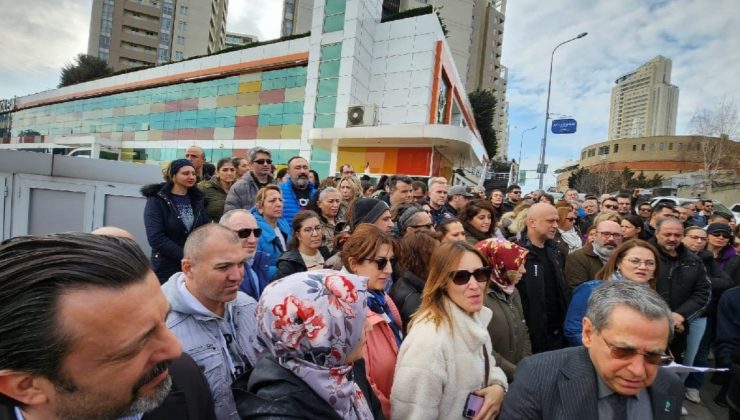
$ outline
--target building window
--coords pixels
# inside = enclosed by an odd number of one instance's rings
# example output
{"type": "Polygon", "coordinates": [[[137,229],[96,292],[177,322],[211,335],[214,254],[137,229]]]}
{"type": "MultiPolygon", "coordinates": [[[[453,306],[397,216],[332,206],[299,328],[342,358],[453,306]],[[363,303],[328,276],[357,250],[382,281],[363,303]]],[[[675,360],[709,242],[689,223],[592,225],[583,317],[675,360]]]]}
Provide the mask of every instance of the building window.
{"type": "Polygon", "coordinates": [[[679,143],[678,146],[678,150],[680,151],[684,149],[684,147],[683,143],[679,143]]]}
{"type": "Polygon", "coordinates": [[[669,143],[669,150],[673,150],[673,143],[669,143]]]}
{"type": "Polygon", "coordinates": [[[664,143],[660,143],[659,146],[659,151],[663,151],[664,149],[664,143]]]}
{"type": "Polygon", "coordinates": [[[186,6],[180,6],[180,14],[183,15],[188,15],[189,8],[186,6]]]}
{"type": "Polygon", "coordinates": [[[587,151],[583,151],[582,154],[582,155],[581,159],[585,159],[587,155],[587,151]]]}
{"type": "Polygon", "coordinates": [[[646,147],[645,146],[647,145],[643,144],[641,146],[641,151],[645,151],[646,147]]]}
{"type": "Polygon", "coordinates": [[[618,153],[619,149],[619,145],[617,144],[615,144],[614,147],[613,153],[618,153]]]}
{"type": "Polygon", "coordinates": [[[184,56],[182,51],[175,51],[175,59],[179,61],[184,59],[184,56]]]}
{"type": "Polygon", "coordinates": [[[632,150],[633,152],[637,151],[637,146],[636,144],[632,146],[632,150]]]}
{"type": "Polygon", "coordinates": [[[600,146],[598,150],[598,155],[605,155],[609,154],[609,150],[610,150],[609,146],[600,146]]]}
{"type": "Polygon", "coordinates": [[[178,29],[179,29],[183,31],[187,31],[187,22],[183,21],[178,21],[178,29]]]}
{"type": "Polygon", "coordinates": [[[185,43],[185,37],[183,36],[177,36],[176,39],[176,43],[180,45],[184,45],[185,43]]]}
{"type": "Polygon", "coordinates": [[[343,30],[344,26],[344,22],[346,5],[346,0],[327,0],[325,4],[323,32],[326,33],[343,30]]]}

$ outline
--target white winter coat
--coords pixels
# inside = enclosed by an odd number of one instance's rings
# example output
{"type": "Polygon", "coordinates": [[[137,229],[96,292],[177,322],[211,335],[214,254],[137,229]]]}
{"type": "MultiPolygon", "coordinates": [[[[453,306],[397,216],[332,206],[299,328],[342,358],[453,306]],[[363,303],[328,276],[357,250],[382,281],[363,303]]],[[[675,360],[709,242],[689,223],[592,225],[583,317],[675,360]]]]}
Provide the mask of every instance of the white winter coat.
{"type": "Polygon", "coordinates": [[[486,307],[471,317],[446,297],[445,303],[453,328],[446,321],[436,328],[433,322],[427,319],[421,319],[413,324],[399,351],[391,395],[391,418],[396,419],[461,419],[468,392],[484,387],[484,359],[483,352],[484,344],[488,355],[490,371],[487,386],[497,382],[507,384],[506,375],[496,364],[492,351],[492,346],[487,326],[492,317],[492,311],[486,307]]]}

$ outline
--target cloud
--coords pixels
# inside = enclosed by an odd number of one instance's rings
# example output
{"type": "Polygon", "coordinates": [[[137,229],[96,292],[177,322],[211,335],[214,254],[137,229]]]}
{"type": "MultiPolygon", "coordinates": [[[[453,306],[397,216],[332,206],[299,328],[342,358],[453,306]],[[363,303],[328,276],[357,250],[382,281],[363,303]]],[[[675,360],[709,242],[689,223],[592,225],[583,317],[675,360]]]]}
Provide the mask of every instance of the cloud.
{"type": "MultiPolygon", "coordinates": [[[[507,4],[502,61],[509,69],[508,99],[511,131],[508,157],[518,158],[521,132],[537,123],[538,129],[525,135],[523,168],[535,170],[539,156],[539,145],[543,129],[550,55],[557,44],[585,31],[590,35],[558,48],[554,59],[550,113],[571,115],[579,121],[578,133],[571,135],[548,135],[547,162],[551,173],[569,159],[578,160],[581,148],[607,139],[611,89],[615,79],[660,54],[673,60],[671,83],[680,88],[677,124],[677,134],[689,134],[689,119],[699,108],[709,108],[724,95],[736,95],[740,86],[735,74],[740,67],[740,37],[732,24],[737,2],[730,0],[715,0],[709,8],[705,3],[685,0],[643,2],[639,0],[596,2],[589,0],[563,0],[556,2],[542,2],[534,0],[521,0],[507,4]]],[[[546,184],[554,184],[555,176],[548,176],[546,184]]]]}
{"type": "Polygon", "coordinates": [[[280,35],[280,27],[283,3],[281,0],[231,0],[229,7],[229,13],[227,25],[227,30],[235,32],[246,33],[258,36],[260,41],[278,38],[280,35]]]}

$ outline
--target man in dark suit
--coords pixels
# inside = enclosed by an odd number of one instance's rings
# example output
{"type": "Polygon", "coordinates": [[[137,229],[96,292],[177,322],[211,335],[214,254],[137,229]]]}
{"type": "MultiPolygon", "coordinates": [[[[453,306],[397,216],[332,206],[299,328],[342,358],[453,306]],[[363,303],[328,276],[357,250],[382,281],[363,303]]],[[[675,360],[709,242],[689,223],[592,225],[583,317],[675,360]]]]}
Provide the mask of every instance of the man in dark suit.
{"type": "Polygon", "coordinates": [[[675,374],[659,369],[659,365],[669,363],[672,359],[664,354],[672,332],[671,310],[659,295],[645,286],[626,281],[610,281],[596,289],[589,300],[588,312],[583,321],[583,346],[538,354],[524,359],[519,363],[503,405],[501,419],[608,419],[633,420],[649,418],[656,420],[680,419],[684,392],[682,383],[675,374]]]}
{"type": "Polygon", "coordinates": [[[147,258],[135,242],[129,239],[101,234],[64,233],[42,236],[18,237],[0,244],[0,383],[0,419],[80,419],[129,417],[147,419],[215,419],[212,397],[202,374],[190,357],[182,357],[182,345],[164,323],[170,308],[147,258]]]}

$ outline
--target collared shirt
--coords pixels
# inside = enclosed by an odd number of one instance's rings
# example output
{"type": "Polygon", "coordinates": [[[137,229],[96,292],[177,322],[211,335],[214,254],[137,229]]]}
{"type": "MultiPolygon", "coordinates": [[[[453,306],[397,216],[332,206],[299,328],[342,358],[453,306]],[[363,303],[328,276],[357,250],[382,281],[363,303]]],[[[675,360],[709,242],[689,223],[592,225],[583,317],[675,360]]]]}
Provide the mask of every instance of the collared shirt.
{"type": "MultiPolygon", "coordinates": [[[[637,396],[625,396],[627,403],[627,411],[628,415],[626,420],[653,420],[651,399],[648,390],[643,388],[637,396]]],[[[597,409],[600,420],[609,420],[613,419],[613,412],[612,407],[609,403],[609,397],[616,393],[597,375],[598,399],[597,409]]]]}

